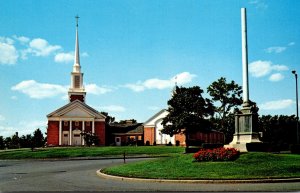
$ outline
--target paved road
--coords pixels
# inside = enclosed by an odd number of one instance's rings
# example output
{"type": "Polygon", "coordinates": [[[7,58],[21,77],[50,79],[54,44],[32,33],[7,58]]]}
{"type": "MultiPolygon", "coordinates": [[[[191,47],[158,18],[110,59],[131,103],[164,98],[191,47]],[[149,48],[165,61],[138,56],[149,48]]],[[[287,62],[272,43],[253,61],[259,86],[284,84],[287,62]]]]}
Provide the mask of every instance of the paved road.
{"type": "MultiPolygon", "coordinates": [[[[49,161],[14,161],[0,160],[0,193],[4,192],[19,191],[103,191],[206,191],[231,191],[279,191],[283,192],[290,191],[300,191],[300,183],[293,183],[245,184],[211,184],[193,183],[194,184],[179,183],[140,182],[115,180],[102,178],[96,175],[96,170],[102,168],[116,164],[122,164],[122,160],[111,159],[107,160],[95,160],[49,161]]],[[[128,162],[137,161],[133,158],[132,160],[128,160],[128,162]]]]}

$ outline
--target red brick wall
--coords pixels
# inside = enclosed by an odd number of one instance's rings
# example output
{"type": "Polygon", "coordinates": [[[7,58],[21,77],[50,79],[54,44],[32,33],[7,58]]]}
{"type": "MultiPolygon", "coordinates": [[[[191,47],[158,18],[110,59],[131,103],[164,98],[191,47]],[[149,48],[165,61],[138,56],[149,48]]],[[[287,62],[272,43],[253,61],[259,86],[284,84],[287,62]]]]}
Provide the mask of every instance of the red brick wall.
{"type": "Polygon", "coordinates": [[[59,121],[48,121],[47,136],[47,145],[50,146],[52,145],[57,146],[59,145],[59,121]]]}
{"type": "Polygon", "coordinates": [[[175,137],[175,142],[178,141],[180,142],[180,146],[186,146],[186,138],[185,134],[181,134],[183,133],[179,134],[176,134],[175,137]]]}
{"type": "Polygon", "coordinates": [[[98,137],[100,142],[99,145],[104,146],[106,142],[105,139],[106,138],[105,135],[105,122],[95,122],[95,133],[98,137]]]}
{"type": "Polygon", "coordinates": [[[150,145],[154,145],[153,144],[155,140],[155,138],[154,127],[144,127],[144,143],[145,145],[148,140],[150,143],[150,145]]]}
{"type": "Polygon", "coordinates": [[[92,122],[91,121],[89,122],[86,121],[85,124],[85,132],[92,132],[92,122]]]}

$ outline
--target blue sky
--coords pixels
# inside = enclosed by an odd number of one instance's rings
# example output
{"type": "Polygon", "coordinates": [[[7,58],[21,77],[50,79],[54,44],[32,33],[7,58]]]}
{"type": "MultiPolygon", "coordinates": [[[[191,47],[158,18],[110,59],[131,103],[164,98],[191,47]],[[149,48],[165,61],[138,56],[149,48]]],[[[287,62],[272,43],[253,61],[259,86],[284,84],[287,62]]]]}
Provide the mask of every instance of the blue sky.
{"type": "Polygon", "coordinates": [[[296,0],[147,0],[53,0],[29,1],[13,0],[9,1],[1,0],[0,24],[0,136],[9,136],[18,131],[20,135],[32,133],[37,127],[46,132],[47,119],[46,115],[67,103],[66,97],[70,82],[70,73],[72,69],[75,40],[75,15],[79,14],[79,37],[81,64],[87,96],[87,104],[98,110],[107,112],[118,120],[135,119],[139,122],[143,122],[160,110],[166,107],[177,77],[178,85],[187,87],[197,85],[205,90],[214,81],[222,76],[242,86],[241,29],[241,7],[247,7],[250,99],[256,102],[260,109],[259,114],[281,114],[290,115],[295,114],[295,79],[290,70],[300,71],[300,1],[296,0]]]}

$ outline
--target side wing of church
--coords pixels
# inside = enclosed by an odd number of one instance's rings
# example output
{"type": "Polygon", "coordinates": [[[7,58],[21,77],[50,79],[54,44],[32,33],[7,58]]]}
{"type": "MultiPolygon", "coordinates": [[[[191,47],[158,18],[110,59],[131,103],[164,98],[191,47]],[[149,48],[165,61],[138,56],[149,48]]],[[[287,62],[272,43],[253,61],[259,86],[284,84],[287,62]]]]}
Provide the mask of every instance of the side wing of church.
{"type": "Polygon", "coordinates": [[[85,145],[85,142],[81,134],[83,132],[90,132],[94,134],[98,137],[99,141],[99,145],[106,145],[105,120],[106,117],[85,103],[85,99],[86,95],[85,89],[83,85],[83,74],[81,70],[79,54],[78,23],[78,17],[75,18],[77,19],[76,28],[75,53],[73,69],[71,73],[71,82],[70,87],[68,93],[69,99],[69,103],[47,115],[48,122],[47,135],[47,146],[72,146],[85,145]]]}

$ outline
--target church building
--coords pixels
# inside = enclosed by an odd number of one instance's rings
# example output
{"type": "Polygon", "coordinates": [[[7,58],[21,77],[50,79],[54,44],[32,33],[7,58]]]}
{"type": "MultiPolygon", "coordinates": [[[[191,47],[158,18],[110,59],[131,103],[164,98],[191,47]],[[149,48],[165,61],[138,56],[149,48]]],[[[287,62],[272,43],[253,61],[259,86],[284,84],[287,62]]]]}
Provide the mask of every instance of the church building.
{"type": "Polygon", "coordinates": [[[71,82],[70,87],[68,93],[69,99],[69,103],[47,115],[48,122],[47,135],[47,146],[74,146],[85,145],[85,142],[81,134],[83,132],[90,132],[94,134],[98,137],[99,141],[99,145],[106,145],[105,120],[105,116],[85,103],[86,99],[86,94],[85,89],[83,83],[83,74],[81,70],[79,52],[78,25],[78,15],[76,18],[76,31],[75,50],[74,63],[73,68],[71,74],[71,82]]]}

